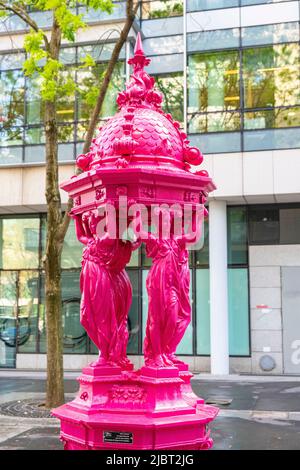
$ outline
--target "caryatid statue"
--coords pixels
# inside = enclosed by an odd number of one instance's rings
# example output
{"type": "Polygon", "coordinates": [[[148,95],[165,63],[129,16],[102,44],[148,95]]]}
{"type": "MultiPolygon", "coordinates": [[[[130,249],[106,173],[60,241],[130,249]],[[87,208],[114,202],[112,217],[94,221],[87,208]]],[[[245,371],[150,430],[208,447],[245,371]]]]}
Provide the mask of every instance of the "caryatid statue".
{"type": "Polygon", "coordinates": [[[148,314],[144,344],[144,351],[145,365],[153,367],[166,367],[184,363],[175,356],[177,347],[182,339],[191,319],[191,307],[189,295],[190,283],[189,260],[187,245],[199,240],[202,226],[194,210],[192,217],[192,225],[195,229],[194,233],[190,231],[184,232],[183,224],[179,223],[181,227],[179,235],[175,230],[176,211],[161,209],[161,225],[158,220],[156,235],[143,229],[141,215],[137,227],[137,232],[145,243],[147,256],[153,260],[152,266],[149,271],[146,282],[148,297],[148,314]]]}
{"type": "Polygon", "coordinates": [[[80,279],[80,288],[82,293],[80,313],[80,321],[90,337],[99,350],[99,357],[97,361],[91,364],[92,366],[103,365],[116,365],[124,369],[131,369],[132,365],[127,357],[126,350],[129,336],[127,326],[128,313],[132,302],[132,290],[129,278],[125,268],[130,259],[132,251],[139,246],[140,242],[123,241],[118,231],[113,239],[108,232],[99,237],[96,230],[100,218],[92,210],[81,215],[74,216],[77,237],[80,242],[86,245],[83,253],[82,268],[80,279]]]}

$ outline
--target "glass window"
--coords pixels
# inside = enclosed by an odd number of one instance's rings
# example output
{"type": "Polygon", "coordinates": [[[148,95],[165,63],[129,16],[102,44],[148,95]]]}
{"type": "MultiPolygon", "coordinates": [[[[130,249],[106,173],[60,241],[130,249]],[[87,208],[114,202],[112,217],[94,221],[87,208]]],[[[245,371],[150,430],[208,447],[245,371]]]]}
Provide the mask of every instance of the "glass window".
{"type": "Polygon", "coordinates": [[[227,111],[229,112],[217,113],[210,113],[190,115],[188,119],[188,131],[191,133],[224,132],[229,131],[239,130],[241,126],[241,120],[239,112],[235,112],[227,111]]]}
{"type": "Polygon", "coordinates": [[[173,118],[183,124],[184,117],[183,116],[183,77],[182,73],[174,73],[167,76],[156,76],[156,87],[164,94],[163,108],[165,112],[172,114],[173,118]]]}
{"type": "Polygon", "coordinates": [[[85,6],[78,9],[79,14],[83,15],[83,21],[88,22],[86,23],[95,22],[100,22],[104,20],[108,20],[124,18],[125,16],[125,2],[121,1],[117,1],[113,3],[115,3],[115,7],[112,12],[111,14],[107,13],[104,11],[95,10],[92,8],[87,9],[85,6]]]}
{"type": "Polygon", "coordinates": [[[174,72],[183,71],[183,55],[178,53],[179,54],[158,55],[150,57],[151,61],[147,69],[147,74],[153,75],[160,74],[163,70],[165,74],[170,74],[174,72]]]}
{"type": "MultiPolygon", "coordinates": [[[[80,322],[80,302],[81,296],[79,284],[80,271],[62,271],[61,285],[62,287],[62,316],[63,338],[63,345],[64,353],[87,353],[88,337],[80,322]]],[[[41,281],[41,302],[42,306],[40,310],[39,322],[40,342],[40,352],[46,352],[47,348],[46,333],[45,297],[45,279],[43,274],[41,281]]]]}
{"type": "Polygon", "coordinates": [[[268,130],[260,131],[260,130],[244,132],[244,150],[247,151],[263,150],[276,149],[283,149],[300,148],[300,133],[298,128],[294,129],[289,129],[284,129],[268,130]]]}
{"type": "Polygon", "coordinates": [[[147,56],[161,55],[166,54],[183,53],[183,35],[173,35],[175,36],[163,37],[156,37],[143,40],[143,45],[144,51],[147,56]]]}
{"type": "Polygon", "coordinates": [[[299,40],[299,26],[297,22],[293,22],[289,23],[283,23],[270,25],[258,26],[242,28],[242,45],[244,46],[266,44],[273,44],[285,42],[295,42],[299,40]]]}
{"type": "Polygon", "coordinates": [[[247,49],[243,51],[243,70],[245,108],[277,107],[278,106],[291,106],[299,103],[300,95],[300,79],[299,56],[299,44],[284,44],[252,49],[247,49]]]}
{"type": "Polygon", "coordinates": [[[0,146],[0,164],[17,164],[22,163],[22,156],[23,152],[22,147],[7,147],[1,148],[0,146]]]}
{"type": "Polygon", "coordinates": [[[0,367],[5,367],[14,368],[15,366],[16,347],[17,329],[17,312],[18,308],[17,293],[17,273],[8,271],[0,271],[0,367]]]}
{"type": "Polygon", "coordinates": [[[209,112],[232,110],[238,109],[240,105],[239,70],[238,51],[227,51],[225,52],[219,52],[196,54],[189,56],[188,62],[189,64],[189,86],[188,109],[188,113],[201,112],[209,112]]]}
{"type": "Polygon", "coordinates": [[[38,144],[45,143],[45,132],[44,127],[39,127],[35,127],[25,128],[25,143],[28,144],[38,144]]]}
{"type": "MultiPolygon", "coordinates": [[[[113,43],[100,43],[102,44],[96,43],[98,44],[94,44],[82,46],[78,46],[78,62],[80,63],[81,61],[87,54],[91,55],[93,59],[97,62],[107,61],[110,60],[115,44],[113,43]]],[[[119,55],[119,59],[125,59],[125,46],[123,46],[121,50],[119,55]]]]}
{"type": "Polygon", "coordinates": [[[252,129],[284,128],[289,127],[300,127],[300,107],[292,107],[290,108],[277,108],[269,110],[265,110],[246,112],[244,114],[244,128],[249,130],[252,129]]]}
{"type": "Polygon", "coordinates": [[[0,77],[0,113],[1,121],[7,129],[12,126],[21,126],[24,122],[24,76],[22,70],[8,70],[10,71],[1,72],[0,77]]]}
{"type": "Polygon", "coordinates": [[[202,153],[207,154],[235,152],[241,151],[241,134],[237,132],[233,132],[227,133],[221,132],[223,133],[199,134],[190,134],[189,139],[192,145],[197,147],[201,149],[202,153]]]}
{"type": "MultiPolygon", "coordinates": [[[[142,338],[144,342],[148,311],[148,296],[146,286],[146,280],[149,272],[148,268],[142,271],[142,338]]],[[[177,354],[185,355],[186,354],[193,354],[193,327],[192,322],[189,325],[181,342],[177,349],[177,354]]],[[[191,282],[190,283],[190,299],[192,303],[192,275],[190,271],[191,282]]]]}
{"type": "Polygon", "coordinates": [[[145,245],[143,244],[142,243],[141,250],[142,266],[145,267],[150,267],[152,264],[152,259],[147,257],[146,252],[145,245]]]}
{"type": "Polygon", "coordinates": [[[241,6],[253,5],[260,4],[276,3],[280,2],[289,1],[291,0],[241,0],[241,6]]]}
{"type": "Polygon", "coordinates": [[[25,60],[25,54],[23,53],[10,53],[8,54],[0,54],[0,70],[5,70],[21,68],[22,67],[25,60]]]}
{"type": "Polygon", "coordinates": [[[279,213],[278,208],[274,207],[251,207],[249,210],[249,244],[278,244],[279,240],[279,213]]]}
{"type": "Polygon", "coordinates": [[[159,19],[151,19],[143,22],[143,32],[145,37],[162,37],[162,30],[165,36],[174,35],[174,33],[179,34],[183,34],[183,23],[182,18],[177,16],[178,17],[169,17],[167,20],[163,18],[159,19]]]}
{"type": "MultiPolygon", "coordinates": [[[[249,341],[249,313],[248,290],[248,268],[228,269],[228,287],[229,297],[228,301],[229,315],[229,349],[230,355],[237,356],[245,356],[249,355],[250,348],[249,341]]],[[[210,331],[209,282],[209,269],[198,269],[196,272],[196,304],[197,326],[197,354],[202,355],[210,355],[210,331]]]]}
{"type": "Polygon", "coordinates": [[[228,243],[228,264],[247,264],[248,260],[248,254],[247,231],[247,213],[245,207],[228,207],[227,212],[228,243]]]}
{"type": "Polygon", "coordinates": [[[31,12],[30,16],[31,16],[34,21],[38,24],[39,28],[48,28],[52,26],[53,19],[53,15],[52,11],[38,11],[34,12],[31,12]]]}
{"type": "Polygon", "coordinates": [[[84,245],[77,240],[73,219],[70,219],[70,223],[64,241],[62,253],[62,257],[61,264],[63,269],[81,267],[82,252],[84,247],[84,245]]]}
{"type": "Polygon", "coordinates": [[[196,266],[208,266],[209,264],[209,223],[208,218],[204,219],[204,243],[202,249],[200,250],[195,251],[195,262],[196,266]]]}
{"type": "Polygon", "coordinates": [[[179,16],[183,14],[183,0],[154,0],[152,1],[142,1],[142,19],[146,19],[165,18],[175,16],[179,16]]]}
{"type": "Polygon", "coordinates": [[[45,146],[43,145],[36,145],[32,146],[30,145],[26,145],[25,148],[25,163],[29,163],[27,162],[34,163],[32,162],[37,163],[44,162],[45,160],[45,146]]]}
{"type": "Polygon", "coordinates": [[[66,161],[74,160],[74,144],[70,143],[72,144],[59,144],[58,147],[58,160],[59,162],[66,161]]]}
{"type": "MultiPolygon", "coordinates": [[[[176,354],[181,355],[192,355],[193,353],[193,322],[191,317],[191,321],[187,328],[183,337],[180,343],[177,348],[176,353],[176,354]]],[[[190,291],[189,296],[191,305],[191,309],[193,305],[193,300],[192,295],[193,289],[192,285],[193,281],[192,276],[192,270],[190,270],[190,291]]]]}
{"type": "Polygon", "coordinates": [[[192,33],[187,34],[187,49],[189,52],[193,52],[217,49],[220,49],[221,44],[222,49],[239,47],[239,28],[229,29],[210,31],[204,31],[192,33]]]}
{"type": "Polygon", "coordinates": [[[188,11],[194,11],[209,10],[226,8],[231,7],[238,7],[239,5],[239,0],[187,0],[187,7],[188,11]]]}
{"type": "Polygon", "coordinates": [[[0,269],[16,269],[37,268],[39,263],[38,255],[39,249],[39,227],[40,225],[39,218],[27,217],[22,217],[18,218],[0,218],[0,269]]]}
{"type": "Polygon", "coordinates": [[[127,353],[132,354],[139,354],[139,341],[141,329],[140,321],[139,316],[139,299],[140,295],[139,274],[138,270],[128,269],[127,273],[130,279],[132,287],[132,302],[128,317],[128,323],[127,323],[129,334],[128,344],[127,349],[127,353]]]}
{"type": "Polygon", "coordinates": [[[43,122],[44,103],[41,99],[40,94],[41,78],[37,75],[36,77],[26,78],[26,120],[27,124],[37,124],[43,122]]]}
{"type": "Polygon", "coordinates": [[[87,348],[88,338],[86,332],[80,323],[80,304],[81,296],[79,284],[79,278],[80,274],[79,271],[63,271],[61,284],[62,286],[62,315],[63,341],[64,353],[87,353],[87,348]]]}
{"type": "MultiPolygon", "coordinates": [[[[89,120],[93,107],[94,102],[90,93],[93,87],[99,87],[106,69],[106,64],[99,64],[92,69],[81,69],[77,74],[77,79],[80,90],[80,95],[78,99],[78,116],[80,120],[89,120]]],[[[116,100],[118,92],[124,88],[125,79],[124,70],[124,63],[122,61],[116,65],[102,108],[100,117],[108,117],[114,115],[117,110],[116,100]]]]}
{"type": "Polygon", "coordinates": [[[196,272],[196,329],[197,355],[210,355],[210,310],[209,299],[210,295],[209,291],[210,287],[209,280],[209,269],[197,269],[196,272]]]}
{"type": "Polygon", "coordinates": [[[60,53],[59,58],[62,63],[67,65],[76,63],[76,48],[74,47],[64,47],[60,49],[60,53]]]}
{"type": "Polygon", "coordinates": [[[229,354],[235,356],[246,356],[250,354],[249,333],[249,311],[248,288],[248,268],[236,269],[228,269],[228,287],[229,331],[229,354]]]}
{"type": "Polygon", "coordinates": [[[11,127],[8,125],[4,124],[0,129],[0,147],[2,146],[6,147],[7,146],[13,146],[22,145],[23,141],[23,128],[17,127],[11,127]]]}
{"type": "Polygon", "coordinates": [[[279,212],[280,226],[280,244],[300,244],[300,208],[280,208],[279,212]]]}
{"type": "Polygon", "coordinates": [[[19,277],[19,288],[18,292],[19,296],[18,321],[18,352],[22,353],[27,352],[36,352],[38,329],[38,317],[39,301],[38,297],[39,287],[39,276],[38,272],[26,271],[21,271],[19,277]]]}
{"type": "Polygon", "coordinates": [[[73,142],[74,140],[74,125],[72,124],[68,125],[59,125],[58,128],[58,142],[73,142]]]}
{"type": "Polygon", "coordinates": [[[140,249],[136,249],[136,250],[132,252],[130,261],[129,262],[127,265],[129,267],[138,267],[139,265],[139,261],[140,249]]]}
{"type": "MultiPolygon", "coordinates": [[[[58,122],[67,122],[74,121],[75,117],[75,92],[70,96],[65,96],[63,95],[58,97],[57,102],[57,118],[58,122]]],[[[69,79],[75,82],[75,71],[69,67],[66,71],[61,72],[59,80],[62,83],[69,79]]]]}
{"type": "Polygon", "coordinates": [[[4,32],[6,33],[9,31],[18,31],[28,29],[27,25],[25,24],[23,20],[16,15],[11,15],[9,16],[4,18],[0,18],[0,32],[4,32]]]}

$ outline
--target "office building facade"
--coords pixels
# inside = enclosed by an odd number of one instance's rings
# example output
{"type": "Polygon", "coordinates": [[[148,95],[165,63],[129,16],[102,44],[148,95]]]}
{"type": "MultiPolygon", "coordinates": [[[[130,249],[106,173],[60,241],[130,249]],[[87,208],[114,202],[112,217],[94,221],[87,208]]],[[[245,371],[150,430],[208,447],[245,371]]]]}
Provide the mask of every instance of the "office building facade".
{"type": "MultiPolygon", "coordinates": [[[[147,71],[156,78],[158,87],[165,95],[165,109],[181,122],[191,142],[200,148],[206,158],[201,168],[208,170],[217,186],[209,200],[210,222],[205,224],[204,249],[190,253],[192,320],[178,351],[195,371],[245,373],[300,374],[300,50],[300,1],[236,0],[165,0],[142,3],[126,44],[122,50],[100,117],[101,123],[116,112],[115,97],[131,73],[127,61],[132,54],[136,33],[141,30],[144,49],[151,62],[147,71]]],[[[43,109],[37,79],[26,79],[21,69],[25,56],[23,48],[24,23],[13,15],[0,23],[0,301],[0,367],[21,368],[46,368],[46,324],[44,298],[44,277],[42,260],[45,247],[46,220],[43,109]]],[[[61,58],[81,89],[86,89],[99,84],[125,16],[125,2],[117,2],[112,15],[88,12],[78,5],[90,26],[87,31],[78,33],[74,44],[62,47],[61,58]],[[75,72],[74,67],[87,51],[97,62],[95,69],[81,69],[75,72]]],[[[87,363],[96,351],[79,322],[79,280],[82,246],[77,242],[72,222],[64,244],[62,260],[62,284],[65,369],[77,369],[87,363]]],[[[77,92],[73,99],[60,99],[58,106],[60,181],[73,175],[76,155],[80,154],[91,108],[77,92]]],[[[143,337],[147,312],[146,278],[150,265],[142,249],[133,254],[128,270],[133,288],[133,300],[128,322],[130,333],[128,351],[136,365],[141,365],[143,337]]],[[[34,12],[36,20],[43,29],[51,24],[51,14],[34,12]]]]}

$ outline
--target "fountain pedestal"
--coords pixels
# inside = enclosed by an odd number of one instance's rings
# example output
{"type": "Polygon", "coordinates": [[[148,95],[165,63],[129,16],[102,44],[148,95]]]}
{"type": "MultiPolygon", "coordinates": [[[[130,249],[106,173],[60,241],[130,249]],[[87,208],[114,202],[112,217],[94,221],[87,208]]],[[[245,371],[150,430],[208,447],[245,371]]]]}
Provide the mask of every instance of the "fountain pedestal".
{"type": "Polygon", "coordinates": [[[53,415],[61,420],[61,439],[66,450],[136,450],[167,449],[194,450],[209,449],[212,445],[208,425],[215,417],[218,411],[215,407],[205,405],[201,399],[191,400],[191,393],[187,393],[187,384],[180,376],[181,372],[175,367],[159,369],[144,367],[135,372],[125,372],[116,367],[86,367],[79,378],[80,388],[76,398],[71,402],[53,410],[53,415]]]}
{"type": "MultiPolygon", "coordinates": [[[[127,450],[142,449],[209,449],[213,444],[208,426],[219,410],[207,404],[193,393],[190,383],[191,375],[187,365],[177,360],[175,353],[190,321],[191,311],[189,296],[190,283],[187,247],[190,241],[185,232],[186,219],[180,219],[179,227],[176,219],[181,212],[200,215],[195,227],[200,227],[207,210],[203,207],[209,193],[216,188],[206,170],[196,171],[204,158],[198,148],[190,146],[186,135],[180,128],[180,124],[162,110],[162,94],[154,87],[154,80],[143,69],[151,61],[145,57],[139,35],[134,57],[128,61],[133,67],[133,73],[125,91],[118,94],[119,112],[100,129],[88,153],[77,158],[77,166],[83,171],[60,185],[74,201],[71,214],[74,218],[77,237],[85,246],[80,284],[82,289],[81,322],[92,340],[101,352],[100,360],[85,368],[79,379],[80,389],[75,399],[51,412],[61,421],[61,436],[66,450],[79,449],[127,450]],[[153,260],[147,279],[149,305],[144,347],[145,366],[134,372],[126,355],[128,335],[126,325],[132,294],[130,281],[124,270],[137,241],[122,240],[129,226],[129,217],[137,222],[135,234],[138,243],[145,242],[147,255],[153,260]],[[101,209],[109,207],[121,222],[126,221],[125,227],[117,229],[113,237],[109,231],[104,234],[98,230],[101,209]],[[148,226],[156,225],[156,235],[144,232],[143,221],[134,216],[133,206],[139,206],[138,214],[145,208],[148,226]],[[157,208],[167,205],[171,206],[171,211],[163,210],[153,224],[151,217],[157,208]],[[171,228],[167,237],[160,236],[167,219],[171,228]]],[[[112,215],[106,221],[109,226],[112,215]]]]}

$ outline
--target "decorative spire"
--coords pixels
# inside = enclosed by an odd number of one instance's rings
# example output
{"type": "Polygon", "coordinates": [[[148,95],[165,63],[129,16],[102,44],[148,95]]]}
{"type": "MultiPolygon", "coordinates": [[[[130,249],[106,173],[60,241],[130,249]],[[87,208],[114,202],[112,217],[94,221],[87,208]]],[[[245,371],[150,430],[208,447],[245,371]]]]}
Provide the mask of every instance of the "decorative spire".
{"type": "Polygon", "coordinates": [[[145,105],[157,110],[161,108],[161,104],[163,99],[163,95],[159,91],[155,89],[155,81],[153,77],[150,77],[143,68],[150,64],[150,59],[145,56],[142,45],[141,35],[138,32],[134,52],[134,56],[128,60],[128,64],[133,65],[133,72],[129,81],[126,85],[126,90],[118,94],[117,103],[121,109],[123,106],[128,105],[135,107],[139,105],[145,105]]]}

